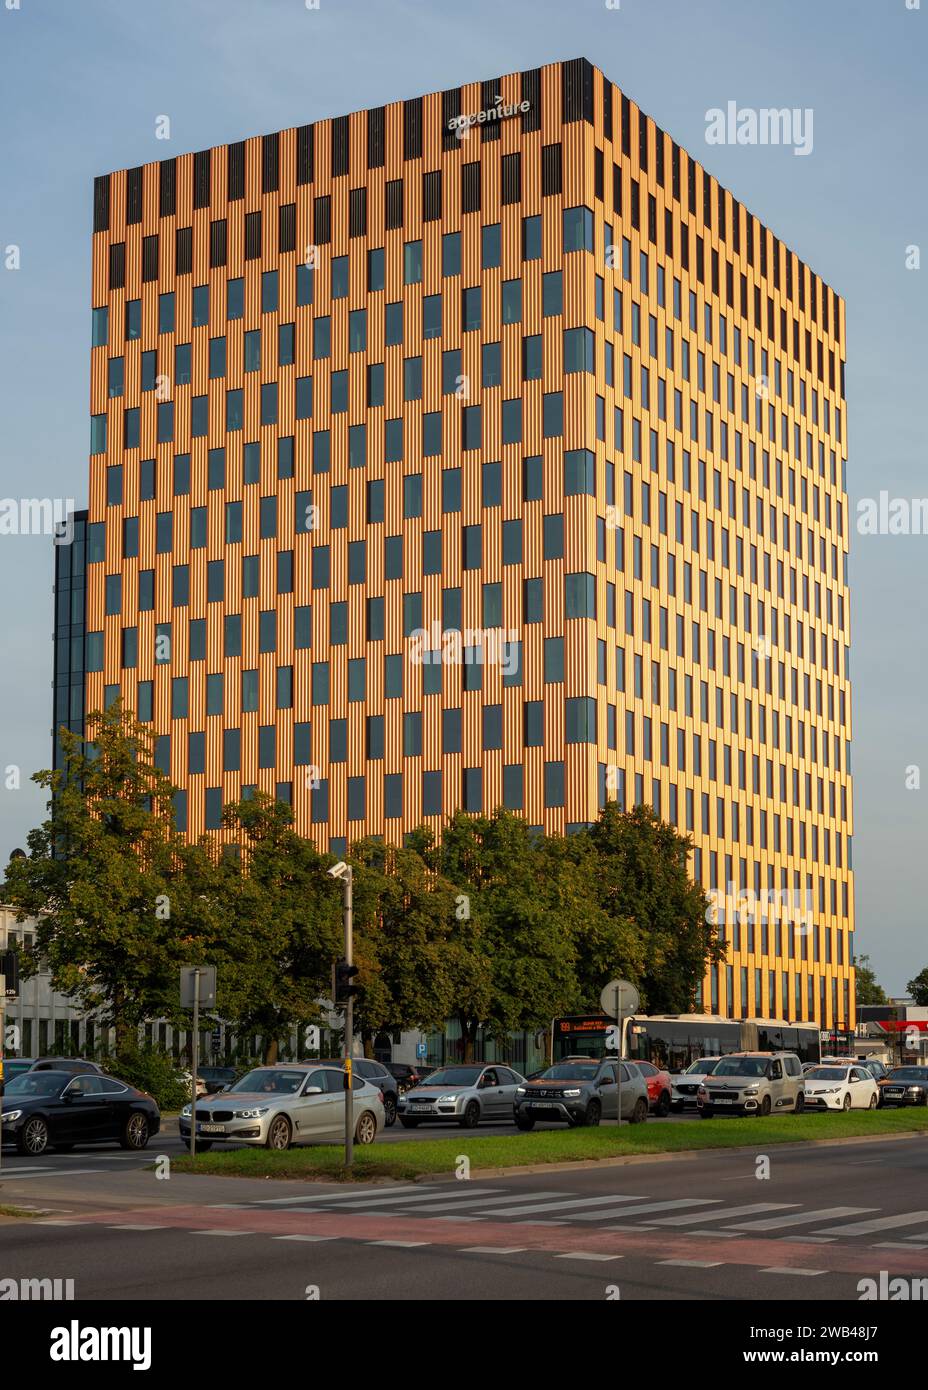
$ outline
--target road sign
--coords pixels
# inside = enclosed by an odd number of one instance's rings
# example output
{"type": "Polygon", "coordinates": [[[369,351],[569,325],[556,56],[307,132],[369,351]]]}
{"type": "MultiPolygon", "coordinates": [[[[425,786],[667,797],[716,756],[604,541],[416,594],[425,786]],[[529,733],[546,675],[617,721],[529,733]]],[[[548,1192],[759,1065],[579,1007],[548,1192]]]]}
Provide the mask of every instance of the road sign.
{"type": "Polygon", "coordinates": [[[629,1018],[636,1013],[640,1005],[640,996],[635,986],[625,979],[616,979],[607,984],[602,990],[600,998],[601,1006],[606,1014],[617,1019],[629,1018]]]}
{"type": "Polygon", "coordinates": [[[424,1058],[427,1054],[427,1044],[422,1042],[421,1042],[416,1044],[416,1054],[417,1058],[424,1058]]]}
{"type": "Polygon", "coordinates": [[[195,990],[195,973],[199,974],[198,1008],[214,1008],[216,1001],[216,966],[199,966],[197,967],[180,967],[180,1001],[182,1009],[190,1009],[194,1008],[195,990]]]}

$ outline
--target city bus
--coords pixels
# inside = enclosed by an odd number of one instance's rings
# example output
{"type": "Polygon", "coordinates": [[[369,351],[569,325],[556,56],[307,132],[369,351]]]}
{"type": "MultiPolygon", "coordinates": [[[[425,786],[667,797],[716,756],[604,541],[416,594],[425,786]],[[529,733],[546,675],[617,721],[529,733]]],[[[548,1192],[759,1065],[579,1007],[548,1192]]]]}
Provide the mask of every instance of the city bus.
{"type": "MultiPolygon", "coordinates": [[[[633,1060],[648,1061],[672,1071],[680,1071],[700,1057],[743,1051],[793,1051],[804,1062],[819,1062],[821,1054],[819,1025],[758,1018],[731,1019],[705,1014],[674,1015],[636,1016],[626,1021],[626,1055],[633,1060]]],[[[615,1021],[602,1014],[555,1018],[552,1023],[551,1054],[554,1063],[569,1055],[599,1056],[616,1048],[607,1045],[615,1040],[615,1021]]]]}

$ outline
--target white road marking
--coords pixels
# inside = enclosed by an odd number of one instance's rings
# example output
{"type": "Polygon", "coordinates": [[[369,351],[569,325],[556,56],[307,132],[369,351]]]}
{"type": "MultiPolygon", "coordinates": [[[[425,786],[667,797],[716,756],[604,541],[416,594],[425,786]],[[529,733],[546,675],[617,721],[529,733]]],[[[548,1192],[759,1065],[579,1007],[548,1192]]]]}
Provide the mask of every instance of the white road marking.
{"type": "Polygon", "coordinates": [[[577,1198],[544,1203],[536,1206],[531,1204],[524,1204],[524,1198],[514,1198],[519,1204],[499,1210],[494,1215],[523,1215],[541,1211],[547,1211],[581,1207],[600,1206],[618,1202],[636,1202],[644,1200],[641,1196],[626,1196],[618,1195],[587,1198],[577,1198]]]}
{"type": "MultiPolygon", "coordinates": [[[[426,1204],[436,1203],[435,1210],[449,1209],[453,1207],[480,1202],[494,1193],[501,1191],[497,1188],[481,1189],[472,1189],[470,1196],[462,1196],[456,1201],[448,1201],[446,1192],[424,1192],[420,1189],[417,1195],[396,1196],[390,1197],[367,1195],[361,1198],[356,1197],[345,1202],[344,1206],[352,1209],[374,1207],[378,1208],[389,1205],[410,1205],[416,1209],[426,1204]]],[[[511,1195],[495,1199],[503,1202],[514,1200],[511,1195]]],[[[561,1194],[542,1194],[547,1196],[561,1194]]]]}
{"type": "Polygon", "coordinates": [[[660,1265],[677,1267],[696,1268],[708,1268],[719,1267],[725,1262],[719,1261],[708,1261],[677,1259],[670,1259],[656,1262],[660,1265]]]}
{"type": "Polygon", "coordinates": [[[811,1224],[817,1221],[848,1216],[860,1215],[879,1209],[844,1206],[802,1212],[766,1219],[748,1222],[738,1222],[734,1229],[738,1231],[764,1231],[805,1224],[811,1224]]]}
{"type": "Polygon", "coordinates": [[[928,1218],[928,1211],[922,1211],[913,1212],[840,1226],[831,1226],[823,1229],[822,1234],[851,1235],[863,1235],[903,1226],[921,1224],[928,1218]]]}
{"type": "Polygon", "coordinates": [[[177,1229],[167,1226],[163,1226],[147,1224],[110,1224],[109,1229],[117,1230],[138,1231],[166,1230],[177,1229]]]}
{"type": "MultiPolygon", "coordinates": [[[[591,1221],[607,1219],[614,1217],[634,1217],[641,1213],[671,1210],[689,1206],[705,1206],[720,1201],[720,1199],[689,1198],[691,1199],[675,1199],[648,1203],[640,1207],[610,1210],[590,1213],[576,1213],[572,1219],[580,1221],[591,1221]]],[[[702,1220],[706,1212],[700,1212],[694,1219],[702,1220]]]]}
{"type": "Polygon", "coordinates": [[[556,1259],[569,1259],[602,1262],[607,1262],[624,1258],[620,1255],[606,1254],[591,1252],[568,1252],[555,1255],[556,1259]]]}
{"type": "Polygon", "coordinates": [[[706,1219],[717,1219],[721,1220],[761,1212],[787,1208],[799,1204],[773,1203],[760,1203],[734,1208],[725,1208],[709,1213],[701,1211],[694,1214],[683,1215],[659,1219],[655,1224],[659,1226],[673,1226],[694,1225],[706,1219]]]}
{"type": "Polygon", "coordinates": [[[366,1244],[373,1246],[380,1246],[400,1248],[416,1248],[429,1245],[432,1242],[422,1241],[412,1241],[392,1240],[386,1239],[386,1240],[367,1241],[366,1244]]]}
{"type": "Polygon", "coordinates": [[[526,1247],[506,1247],[484,1246],[477,1246],[463,1248],[462,1253],[512,1254],[524,1251],[526,1247]]]}
{"type": "Polygon", "coordinates": [[[818,1276],[826,1273],[829,1271],[794,1267],[770,1267],[759,1270],[763,1273],[781,1274],[792,1276],[818,1276]]]}
{"type": "Polygon", "coordinates": [[[340,1238],[333,1236],[329,1236],[306,1234],[288,1234],[286,1235],[276,1235],[271,1237],[275,1240],[305,1242],[324,1242],[337,1240],[340,1238]]]}
{"type": "MultiPolygon", "coordinates": [[[[289,1197],[270,1199],[258,1199],[246,1205],[252,1206],[267,1205],[281,1205],[312,1202],[316,1206],[322,1203],[328,1203],[347,1202],[357,1197],[357,1193],[351,1190],[334,1193],[322,1193],[315,1195],[311,1190],[298,1197],[289,1197]]],[[[403,1192],[417,1193],[422,1191],[422,1184],[417,1184],[404,1187],[387,1187],[381,1191],[393,1195],[403,1192]]]]}

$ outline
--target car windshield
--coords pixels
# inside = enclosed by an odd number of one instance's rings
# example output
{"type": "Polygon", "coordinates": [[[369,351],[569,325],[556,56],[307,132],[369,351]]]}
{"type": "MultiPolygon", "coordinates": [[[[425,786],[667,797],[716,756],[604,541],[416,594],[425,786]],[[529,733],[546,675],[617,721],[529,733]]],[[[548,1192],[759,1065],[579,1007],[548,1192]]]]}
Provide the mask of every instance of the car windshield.
{"type": "Polygon", "coordinates": [[[748,1057],[748,1058],[727,1057],[720,1059],[713,1074],[717,1076],[737,1076],[762,1077],[766,1074],[767,1060],[763,1058],[748,1057]]]}
{"type": "Polygon", "coordinates": [[[586,1064],[572,1063],[552,1066],[544,1072],[539,1079],[546,1080],[594,1080],[599,1069],[598,1063],[586,1064]]]}
{"type": "Polygon", "coordinates": [[[441,1068],[434,1071],[425,1079],[429,1085],[441,1085],[470,1086],[475,1085],[484,1069],[482,1066],[458,1066],[441,1068]]]}
{"type": "Polygon", "coordinates": [[[821,1066],[810,1069],[805,1075],[805,1080],[842,1080],[846,1079],[848,1069],[843,1067],[821,1066]]]}
{"type": "Polygon", "coordinates": [[[229,1089],[239,1092],[264,1092],[280,1094],[296,1094],[306,1077],[305,1071],[278,1070],[269,1068],[260,1068],[248,1072],[229,1089]]]}
{"type": "Polygon", "coordinates": [[[915,1067],[911,1066],[907,1067],[898,1067],[889,1072],[889,1079],[901,1081],[912,1081],[923,1082],[928,1080],[928,1068],[915,1067]]]}
{"type": "Polygon", "coordinates": [[[44,1072],[26,1072],[15,1077],[6,1084],[4,1090],[4,1099],[12,1094],[20,1097],[35,1096],[49,1096],[57,1094],[72,1078],[58,1073],[46,1071],[44,1072]]]}
{"type": "Polygon", "coordinates": [[[719,1059],[703,1058],[693,1062],[686,1068],[684,1074],[691,1074],[708,1075],[712,1074],[718,1066],[719,1059]]]}

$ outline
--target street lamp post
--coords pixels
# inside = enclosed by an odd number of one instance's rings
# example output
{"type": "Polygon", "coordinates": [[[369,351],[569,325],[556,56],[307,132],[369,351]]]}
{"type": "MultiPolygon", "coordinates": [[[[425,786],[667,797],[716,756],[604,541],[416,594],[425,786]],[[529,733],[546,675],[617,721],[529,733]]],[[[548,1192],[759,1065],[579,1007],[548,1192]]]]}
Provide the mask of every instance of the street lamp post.
{"type": "Polygon", "coordinates": [[[352,869],[344,861],[340,861],[329,869],[329,874],[343,883],[343,913],[344,935],[343,960],[336,969],[336,996],[341,986],[344,997],[344,1020],[345,1095],[344,1126],[345,1167],[350,1167],[353,1163],[354,1126],[352,1060],[353,1024],[353,1002],[354,988],[350,982],[355,972],[353,965],[352,869]]]}

